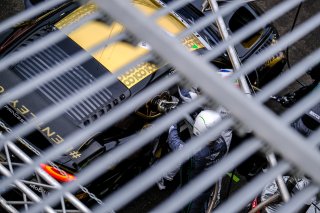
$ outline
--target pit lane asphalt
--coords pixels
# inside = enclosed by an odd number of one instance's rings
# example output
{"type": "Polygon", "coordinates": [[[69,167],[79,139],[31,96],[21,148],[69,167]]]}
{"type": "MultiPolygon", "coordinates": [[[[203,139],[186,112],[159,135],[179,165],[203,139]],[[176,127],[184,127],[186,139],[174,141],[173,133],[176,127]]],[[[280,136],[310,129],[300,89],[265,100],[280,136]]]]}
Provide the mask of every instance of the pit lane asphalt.
{"type": "MultiPolygon", "coordinates": [[[[173,185],[169,185],[167,190],[159,191],[155,186],[151,188],[119,212],[147,212],[158,203],[170,195],[175,190],[173,185]]],[[[320,46],[320,28],[318,27],[313,31],[290,47],[289,59],[292,66],[293,65],[312,52],[320,46]]],[[[0,22],[24,9],[23,0],[0,0],[0,22]]],[[[320,1],[314,0],[308,0],[303,3],[297,22],[298,25],[320,11],[320,1]]],[[[297,7],[273,22],[275,26],[281,35],[283,35],[290,31],[297,9],[297,7]]],[[[267,10],[280,3],[284,0],[257,0],[256,4],[264,10],[267,10]]],[[[284,109],[278,104],[270,101],[266,104],[276,112],[279,113],[284,109]]],[[[279,94],[284,94],[287,92],[292,91],[301,86],[298,82],[294,82],[279,94]]],[[[241,187],[245,181],[243,180],[235,184],[232,184],[231,193],[241,187]]],[[[302,83],[306,83],[310,82],[310,79],[306,74],[299,79],[302,83]]],[[[225,186],[230,182],[226,179],[224,183],[225,186]]]]}

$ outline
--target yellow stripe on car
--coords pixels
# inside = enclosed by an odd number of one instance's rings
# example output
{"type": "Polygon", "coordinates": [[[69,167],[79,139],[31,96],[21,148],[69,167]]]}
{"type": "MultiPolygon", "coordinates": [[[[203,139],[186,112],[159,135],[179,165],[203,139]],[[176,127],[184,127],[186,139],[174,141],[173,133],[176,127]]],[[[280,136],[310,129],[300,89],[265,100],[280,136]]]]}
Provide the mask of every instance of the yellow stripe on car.
{"type": "MultiPolygon", "coordinates": [[[[119,41],[107,46],[92,54],[92,56],[111,72],[115,72],[119,69],[127,64],[132,62],[148,52],[150,48],[146,42],[142,42],[136,46],[124,41],[119,41]]],[[[97,20],[93,20],[85,24],[68,34],[69,37],[85,50],[89,50],[91,48],[125,30],[123,26],[118,23],[114,23],[109,25],[97,20]]],[[[127,88],[131,88],[139,82],[159,69],[156,65],[150,62],[146,62],[137,66],[118,78],[127,88]]],[[[83,6],[82,6],[55,24],[56,27],[62,31],[64,27],[79,20],[83,17],[92,13],[98,9],[94,4],[88,4],[83,6]]],[[[171,14],[169,14],[158,19],[157,24],[165,30],[170,35],[175,36],[187,28],[178,18],[171,14]]],[[[133,4],[146,15],[150,15],[161,8],[159,4],[152,0],[133,0],[133,4]]],[[[195,35],[190,35],[180,42],[191,51],[205,47],[203,45],[195,35]]]]}

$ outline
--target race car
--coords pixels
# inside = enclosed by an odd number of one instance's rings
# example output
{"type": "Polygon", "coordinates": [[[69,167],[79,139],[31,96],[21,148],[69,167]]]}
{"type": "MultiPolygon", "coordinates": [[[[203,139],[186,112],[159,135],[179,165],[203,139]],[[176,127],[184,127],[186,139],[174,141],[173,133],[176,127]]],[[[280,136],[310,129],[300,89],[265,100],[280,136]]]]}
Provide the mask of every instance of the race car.
{"type": "MultiPolygon", "coordinates": [[[[10,131],[17,125],[34,118],[43,110],[50,106],[59,104],[81,89],[88,88],[103,76],[112,75],[120,68],[150,51],[152,47],[145,41],[141,41],[136,45],[125,39],[106,46],[98,51],[90,54],[88,50],[103,41],[125,30],[124,26],[115,22],[106,24],[105,19],[97,19],[86,23],[71,32],[65,32],[65,27],[93,13],[98,9],[96,5],[91,3],[81,5],[75,1],[69,1],[29,21],[22,23],[0,35],[0,59],[4,59],[37,41],[54,32],[61,32],[65,38],[51,46],[14,64],[0,74],[0,96],[6,93],[16,86],[24,82],[29,81],[53,67],[71,58],[75,53],[88,52],[90,59],[70,69],[63,74],[38,87],[36,90],[16,100],[12,100],[0,109],[0,131],[4,134],[10,131]]],[[[158,80],[171,74],[173,70],[170,66],[158,64],[152,61],[147,61],[129,70],[114,83],[65,111],[65,113],[46,123],[39,121],[38,127],[31,133],[17,140],[18,146],[31,156],[37,155],[34,150],[42,151],[63,143],[68,136],[77,130],[86,128],[108,112],[132,97],[158,80]]],[[[170,92],[165,91],[144,106],[113,126],[82,141],[79,146],[71,147],[61,156],[53,161],[59,170],[45,163],[42,167],[45,171],[60,182],[73,181],[77,173],[90,164],[97,158],[105,154],[131,139],[152,120],[156,119],[163,114],[154,105],[158,99],[170,101],[171,97],[170,92]]],[[[95,181],[87,186],[98,198],[114,190],[125,181],[141,171],[141,168],[147,167],[153,156],[152,143],[106,172],[95,181]]],[[[176,36],[205,15],[193,3],[158,19],[157,24],[170,36],[176,36]]],[[[273,25],[267,25],[235,47],[242,62],[257,54],[276,42],[278,35],[273,25]]],[[[181,42],[187,49],[201,55],[211,49],[221,41],[217,27],[213,24],[184,38],[181,42]]],[[[281,72],[285,62],[284,53],[279,53],[250,75],[247,82],[257,87],[261,87],[275,77],[281,72]]],[[[247,3],[226,17],[226,22],[230,30],[234,32],[260,15],[259,9],[251,3],[247,3]]],[[[133,5],[147,15],[151,14],[170,3],[170,0],[132,0],[133,5]]],[[[220,68],[232,68],[227,56],[223,54],[211,62],[220,68]]],[[[80,191],[76,194],[79,199],[90,199],[87,194],[80,191]]],[[[39,187],[37,193],[44,191],[39,187]]],[[[3,155],[2,160],[7,159],[3,155]]]]}

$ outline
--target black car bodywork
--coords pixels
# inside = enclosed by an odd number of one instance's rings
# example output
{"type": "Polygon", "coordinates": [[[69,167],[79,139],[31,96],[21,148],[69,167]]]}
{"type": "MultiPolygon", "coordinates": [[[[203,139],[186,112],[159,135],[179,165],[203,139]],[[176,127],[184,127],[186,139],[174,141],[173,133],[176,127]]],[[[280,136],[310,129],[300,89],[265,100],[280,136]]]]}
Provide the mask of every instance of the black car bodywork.
{"type": "MultiPolygon", "coordinates": [[[[133,86],[129,88],[120,80],[107,87],[69,109],[63,114],[47,123],[39,123],[38,128],[18,142],[19,146],[28,153],[35,155],[22,143],[28,143],[36,149],[41,151],[64,142],[66,137],[77,130],[85,128],[100,117],[162,77],[167,76],[171,72],[169,67],[161,67],[157,71],[138,82],[133,86]]],[[[18,99],[11,101],[0,109],[0,122],[3,132],[32,118],[36,118],[38,113],[49,106],[57,105],[81,89],[88,87],[101,77],[113,74],[93,57],[89,60],[69,70],[65,73],[45,84],[40,86],[34,91],[18,99]]],[[[68,173],[75,174],[100,156],[128,141],[150,121],[147,115],[142,116],[138,113],[134,113],[112,127],[85,140],[77,147],[72,147],[63,155],[53,162],[68,173]]],[[[12,65],[6,70],[0,73],[0,96],[23,82],[30,81],[35,77],[69,58],[74,54],[85,50],[66,35],[63,40],[38,53],[12,65]]],[[[0,55],[1,59],[20,50],[51,33],[58,30],[55,24],[79,7],[78,3],[72,1],[62,5],[35,19],[24,23],[0,35],[0,55]]],[[[98,178],[98,180],[87,186],[98,196],[116,189],[121,182],[139,172],[141,168],[147,166],[153,154],[152,145],[141,150],[119,164],[98,178]]],[[[272,25],[268,25],[235,47],[242,62],[262,51],[276,41],[278,34],[272,25]]],[[[260,87],[278,75],[282,70],[285,60],[281,57],[275,57],[274,61],[267,63],[248,76],[253,85],[260,87]]],[[[233,32],[259,16],[259,9],[249,3],[225,17],[229,29],[233,32]]],[[[190,4],[175,12],[183,19],[191,24],[205,15],[194,5],[190,4]]],[[[198,33],[213,47],[221,41],[217,28],[213,24],[198,33]]],[[[232,68],[225,54],[212,61],[220,68],[232,68]]],[[[207,49],[202,48],[195,51],[202,55],[207,49]]],[[[86,197],[80,193],[79,198],[86,197]]],[[[166,0],[162,3],[171,2],[166,0]]]]}

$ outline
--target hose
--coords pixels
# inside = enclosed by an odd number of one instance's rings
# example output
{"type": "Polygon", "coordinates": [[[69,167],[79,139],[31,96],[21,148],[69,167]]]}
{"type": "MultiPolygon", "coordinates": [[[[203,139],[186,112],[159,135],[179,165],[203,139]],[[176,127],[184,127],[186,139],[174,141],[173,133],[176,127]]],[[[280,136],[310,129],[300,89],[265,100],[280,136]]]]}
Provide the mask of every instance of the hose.
{"type": "Polygon", "coordinates": [[[254,213],[266,207],[272,203],[277,202],[281,199],[281,195],[280,194],[276,194],[274,195],[260,203],[254,208],[247,213],[254,213]]]}

